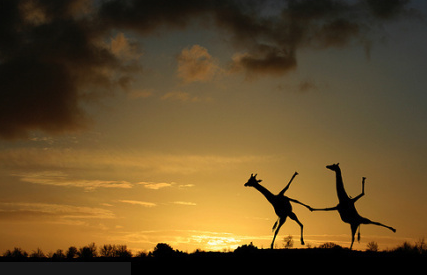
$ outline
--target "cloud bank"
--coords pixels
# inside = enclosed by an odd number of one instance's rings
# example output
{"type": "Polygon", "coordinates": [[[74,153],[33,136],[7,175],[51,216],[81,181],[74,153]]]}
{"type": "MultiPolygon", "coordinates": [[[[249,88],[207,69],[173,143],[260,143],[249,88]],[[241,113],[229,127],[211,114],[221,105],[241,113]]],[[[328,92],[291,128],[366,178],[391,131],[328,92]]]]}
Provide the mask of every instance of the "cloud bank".
{"type": "MultiPolygon", "coordinates": [[[[234,71],[244,73],[248,76],[282,75],[298,66],[297,53],[302,48],[324,49],[330,47],[343,47],[356,42],[369,50],[370,40],[369,33],[372,28],[408,14],[407,0],[369,0],[349,1],[327,0],[248,1],[228,0],[185,1],[181,0],[169,1],[150,0],[144,1],[130,0],[126,1],[52,0],[3,0],[0,5],[0,128],[0,137],[5,139],[26,138],[31,131],[43,131],[49,133],[61,133],[83,129],[90,124],[90,119],[81,105],[109,94],[118,88],[127,89],[135,74],[141,71],[137,61],[140,56],[137,43],[123,35],[128,30],[142,37],[152,33],[184,29],[192,24],[200,24],[207,28],[217,30],[224,34],[224,41],[234,47],[236,52],[231,62],[234,71]]],[[[178,75],[186,82],[211,80],[216,69],[212,57],[201,47],[194,47],[180,53],[178,75]]]]}

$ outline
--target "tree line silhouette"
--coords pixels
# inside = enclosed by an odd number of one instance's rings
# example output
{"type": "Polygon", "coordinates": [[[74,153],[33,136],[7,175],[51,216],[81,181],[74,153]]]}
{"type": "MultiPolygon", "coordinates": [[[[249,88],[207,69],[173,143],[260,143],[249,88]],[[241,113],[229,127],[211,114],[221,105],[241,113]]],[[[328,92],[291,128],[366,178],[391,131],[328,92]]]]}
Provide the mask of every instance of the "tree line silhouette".
{"type": "Polygon", "coordinates": [[[383,274],[398,270],[405,270],[405,273],[414,273],[425,268],[425,263],[427,259],[427,246],[423,239],[414,244],[406,242],[396,248],[385,251],[378,251],[378,246],[375,242],[371,242],[365,251],[351,250],[334,243],[328,242],[315,247],[299,249],[290,248],[290,237],[283,241],[283,249],[259,248],[251,243],[239,246],[234,250],[225,250],[221,252],[197,250],[190,253],[173,249],[168,243],[159,243],[155,246],[153,251],[133,253],[123,245],[104,245],[97,249],[94,243],[77,249],[74,245],[65,251],[59,249],[55,252],[44,253],[39,249],[28,253],[19,248],[6,251],[0,259],[0,271],[2,263],[19,262],[47,262],[75,263],[84,262],[106,263],[123,262],[131,263],[131,274],[176,274],[180,272],[188,274],[198,274],[210,272],[217,274],[247,274],[256,270],[261,271],[265,274],[277,272],[278,263],[286,265],[286,270],[290,272],[298,270],[302,265],[307,273],[317,273],[326,267],[331,268],[332,274],[343,274],[338,272],[337,265],[345,267],[356,266],[360,270],[368,270],[373,274],[383,274]]]}
{"type": "MultiPolygon", "coordinates": [[[[17,260],[24,259],[47,259],[63,261],[77,259],[89,260],[96,258],[116,258],[120,259],[143,258],[164,258],[177,257],[185,255],[193,255],[203,253],[211,253],[198,249],[191,253],[181,251],[173,249],[168,243],[159,243],[154,247],[153,251],[148,252],[140,251],[134,254],[128,249],[126,245],[119,245],[105,244],[98,248],[94,242],[85,246],[78,248],[71,246],[66,250],[58,249],[54,252],[49,252],[46,254],[39,248],[28,253],[20,247],[16,247],[12,250],[8,250],[4,252],[1,258],[5,259],[10,258],[17,260]]],[[[369,242],[366,247],[365,252],[372,253],[384,253],[412,255],[422,255],[427,256],[427,244],[424,238],[412,244],[406,241],[402,244],[394,248],[380,252],[377,243],[373,241],[369,242]]],[[[293,237],[290,235],[283,239],[283,249],[278,250],[309,250],[320,251],[325,250],[350,251],[350,248],[345,248],[333,242],[326,242],[316,247],[309,246],[308,248],[300,249],[292,249],[293,245],[293,237]]],[[[261,249],[251,243],[238,246],[234,251],[212,252],[214,253],[229,254],[247,254],[260,252],[269,250],[271,249],[261,249]]]]}
{"type": "Polygon", "coordinates": [[[84,259],[89,259],[97,257],[118,258],[129,258],[133,257],[132,252],[128,249],[126,245],[116,245],[106,244],[102,246],[98,249],[94,242],[78,249],[74,246],[71,246],[65,251],[58,249],[54,252],[50,252],[46,254],[39,248],[33,251],[29,254],[24,250],[16,246],[13,250],[7,250],[4,254],[3,252],[3,257],[16,258],[50,258],[54,260],[69,259],[73,259],[77,258],[84,259]]]}

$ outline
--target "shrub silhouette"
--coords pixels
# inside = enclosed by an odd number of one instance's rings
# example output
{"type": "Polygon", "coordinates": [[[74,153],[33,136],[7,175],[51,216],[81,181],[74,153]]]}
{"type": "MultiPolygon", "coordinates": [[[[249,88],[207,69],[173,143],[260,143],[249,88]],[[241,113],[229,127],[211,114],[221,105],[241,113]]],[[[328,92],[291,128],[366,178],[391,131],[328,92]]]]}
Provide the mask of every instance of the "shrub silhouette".
{"type": "Polygon", "coordinates": [[[378,246],[377,242],[373,241],[372,241],[367,244],[367,248],[366,251],[375,252],[379,251],[378,250],[378,246]]]}
{"type": "Polygon", "coordinates": [[[332,242],[327,242],[319,246],[319,248],[324,249],[341,249],[343,248],[339,245],[332,242]]]}
{"type": "Polygon", "coordinates": [[[72,259],[77,257],[78,255],[78,251],[76,247],[72,246],[70,246],[67,251],[66,254],[66,258],[68,259],[72,259]]]}
{"type": "Polygon", "coordinates": [[[97,256],[97,249],[95,243],[92,243],[79,249],[78,254],[79,258],[88,259],[92,258],[97,256]]]}
{"type": "Polygon", "coordinates": [[[249,245],[245,245],[247,244],[238,247],[233,251],[236,253],[253,253],[259,250],[258,249],[256,246],[254,246],[252,242],[249,245]]]}
{"type": "Polygon", "coordinates": [[[165,243],[158,243],[154,249],[153,253],[151,254],[155,257],[171,257],[175,252],[171,246],[165,243]]]}
{"type": "Polygon", "coordinates": [[[33,251],[30,255],[31,258],[46,258],[46,256],[40,248],[37,248],[37,249],[33,251]]]}
{"type": "Polygon", "coordinates": [[[105,257],[113,257],[128,258],[132,257],[132,255],[131,251],[128,250],[126,245],[117,245],[105,244],[107,245],[103,245],[100,249],[100,256],[105,257]]]}
{"type": "Polygon", "coordinates": [[[66,256],[63,251],[64,250],[59,249],[54,253],[53,254],[51,258],[55,260],[59,260],[67,258],[66,257],[66,256]]]}
{"type": "Polygon", "coordinates": [[[13,251],[8,250],[2,255],[6,257],[20,258],[24,258],[28,257],[28,253],[22,249],[18,247],[15,247],[13,250],[13,251]]]}
{"type": "Polygon", "coordinates": [[[147,257],[147,253],[143,251],[139,251],[134,257],[141,258],[146,258],[147,257]]]}
{"type": "Polygon", "coordinates": [[[423,254],[427,252],[427,245],[424,238],[425,237],[421,238],[420,237],[419,241],[416,242],[415,245],[417,249],[420,254],[423,254]]]}
{"type": "Polygon", "coordinates": [[[117,245],[115,249],[115,257],[126,258],[131,258],[133,256],[131,252],[131,251],[128,250],[126,245],[117,245]]]}
{"type": "Polygon", "coordinates": [[[402,254],[419,254],[419,250],[417,246],[418,245],[413,245],[407,241],[406,240],[403,244],[394,249],[393,248],[393,252],[396,252],[402,254]]]}
{"type": "Polygon", "coordinates": [[[288,249],[293,247],[294,243],[293,238],[290,234],[289,236],[284,238],[284,248],[288,249]]]}
{"type": "Polygon", "coordinates": [[[100,249],[100,256],[105,257],[115,257],[115,253],[116,249],[115,245],[107,244],[109,245],[103,245],[100,249]]]}

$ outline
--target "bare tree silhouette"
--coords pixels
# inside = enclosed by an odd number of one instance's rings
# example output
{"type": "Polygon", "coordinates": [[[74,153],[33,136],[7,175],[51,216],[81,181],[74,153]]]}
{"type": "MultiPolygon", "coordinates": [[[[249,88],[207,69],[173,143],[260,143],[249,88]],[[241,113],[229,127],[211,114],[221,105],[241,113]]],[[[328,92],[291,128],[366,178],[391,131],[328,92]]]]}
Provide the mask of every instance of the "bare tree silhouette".
{"type": "Polygon", "coordinates": [[[301,244],[304,245],[303,234],[303,224],[299,221],[297,217],[292,211],[292,207],[290,202],[298,203],[312,210],[311,207],[296,200],[283,195],[288,189],[295,176],[299,174],[296,171],[287,185],[279,194],[275,195],[268,190],[259,183],[263,180],[256,180],[257,174],[253,175],[252,173],[248,181],[243,185],[248,187],[253,187],[263,194],[267,200],[271,203],[278,217],[278,219],[271,230],[275,230],[274,236],[271,244],[271,248],[273,249],[275,240],[278,233],[281,227],[285,222],[287,217],[289,217],[300,225],[301,229],[301,244]]]}

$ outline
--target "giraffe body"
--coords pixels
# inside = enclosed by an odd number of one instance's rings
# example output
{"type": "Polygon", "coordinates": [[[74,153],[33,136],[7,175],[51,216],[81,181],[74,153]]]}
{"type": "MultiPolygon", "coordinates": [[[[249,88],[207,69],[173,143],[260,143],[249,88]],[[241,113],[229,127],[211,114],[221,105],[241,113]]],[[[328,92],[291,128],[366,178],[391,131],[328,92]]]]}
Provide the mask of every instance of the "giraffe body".
{"type": "Polygon", "coordinates": [[[350,248],[351,250],[354,242],[354,237],[358,227],[362,224],[372,224],[384,227],[396,232],[394,228],[380,223],[372,221],[359,215],[355,207],[355,202],[364,195],[365,176],[362,179],[362,193],[354,198],[350,198],[345,191],[340,167],[338,162],[337,164],[329,165],[325,167],[329,169],[336,173],[336,186],[337,194],[339,201],[338,205],[334,207],[329,208],[317,209],[312,209],[313,211],[318,210],[329,211],[334,210],[338,211],[343,222],[350,224],[352,233],[352,240],[350,248]]]}
{"type": "Polygon", "coordinates": [[[263,194],[273,207],[278,218],[277,222],[273,225],[273,230],[275,230],[274,236],[271,245],[272,250],[274,246],[275,239],[281,227],[284,223],[288,217],[295,221],[300,225],[301,229],[301,244],[304,245],[303,236],[303,227],[302,223],[298,220],[297,216],[292,212],[292,206],[290,202],[295,202],[300,204],[310,209],[312,208],[298,201],[285,196],[283,195],[289,187],[294,177],[299,173],[295,172],[287,186],[277,195],[272,194],[270,191],[260,184],[261,180],[256,179],[257,174],[251,176],[247,183],[245,183],[245,186],[253,187],[263,194]]]}

